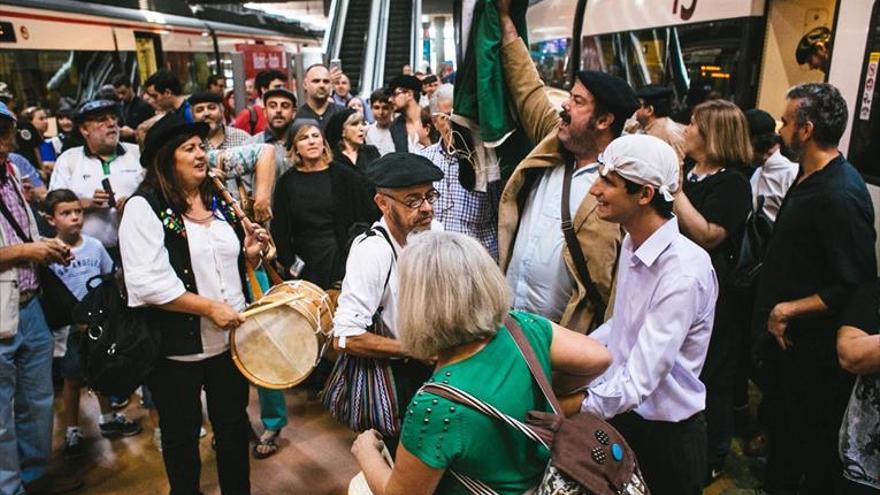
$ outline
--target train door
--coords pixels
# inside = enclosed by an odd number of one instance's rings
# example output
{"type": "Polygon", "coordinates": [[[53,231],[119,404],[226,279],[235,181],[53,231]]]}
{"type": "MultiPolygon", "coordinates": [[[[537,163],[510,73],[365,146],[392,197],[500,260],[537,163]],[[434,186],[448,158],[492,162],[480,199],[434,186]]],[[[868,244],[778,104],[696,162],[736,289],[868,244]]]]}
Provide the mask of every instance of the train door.
{"type": "Polygon", "coordinates": [[[163,64],[161,37],[157,33],[135,31],[135,41],[137,61],[139,70],[140,82],[143,83],[149,76],[157,71],[163,64]]]}
{"type": "Polygon", "coordinates": [[[880,186],[880,162],[877,158],[880,154],[880,85],[877,81],[880,63],[880,1],[873,6],[863,63],[860,72],[859,88],[852,118],[852,129],[850,135],[848,154],[849,159],[863,174],[867,182],[880,186]]]}

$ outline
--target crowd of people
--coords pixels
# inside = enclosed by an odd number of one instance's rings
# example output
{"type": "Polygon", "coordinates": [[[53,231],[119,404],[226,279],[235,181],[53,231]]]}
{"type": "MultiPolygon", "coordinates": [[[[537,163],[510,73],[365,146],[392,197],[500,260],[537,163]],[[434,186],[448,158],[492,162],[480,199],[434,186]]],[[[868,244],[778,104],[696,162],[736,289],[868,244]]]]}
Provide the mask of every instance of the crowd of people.
{"type": "MultiPolygon", "coordinates": [[[[258,387],[262,432],[254,433],[247,414],[249,383],[233,364],[228,338],[254,294],[248,274],[269,288],[262,256],[273,241],[282,275],[340,291],[331,335],[336,352],[384,367],[391,378],[388,418],[357,436],[351,450],[373,494],[523,493],[540,484],[550,452],[504,423],[420,387],[438,382],[463,390],[518,420],[549,406],[515,345],[511,320],[526,337],[567,415],[589,413],[608,421],[630,444],[651,494],[696,494],[722,474],[734,435],[767,460],[763,489],[770,494],[866,494],[880,491],[880,293],[875,256],[874,210],[863,179],[837,148],[848,119],[847,105],[836,88],[823,82],[798,85],[786,93],[780,127],[768,112],[713,98],[692,107],[683,125],[672,119],[673,92],[660,84],[635,90],[622,79],[598,71],[580,71],[560,112],[550,103],[523,39],[500,2],[501,64],[516,116],[533,147],[504,180],[482,181],[468,129],[456,122],[450,74],[401,74],[363,98],[352,94],[348,76],[319,63],[304,70],[301,102],[287,73],[269,69],[256,75],[247,107],[235,115],[223,76],[211,76],[204,89],[185,96],[173,71],[160,70],[145,80],[139,95],[126,75],[114,76],[91,101],[55,114],[57,134],[48,138],[48,110],[18,107],[7,92],[0,100],[0,494],[55,493],[82,487],[79,480],[48,476],[53,426],[53,367],[63,386],[64,458],[84,455],[79,404],[84,380],[79,326],[49,329],[47,317],[54,309],[41,290],[53,274],[81,301],[91,278],[122,270],[129,306],[142,308],[146,323],[161,334],[160,357],[141,388],[172,494],[199,494],[203,390],[223,494],[250,493],[250,461],[275,455],[288,415],[283,392],[258,387]],[[774,227],[761,253],[746,253],[760,220],[774,227]],[[246,225],[212,182],[214,174],[255,223],[246,225]],[[757,422],[751,420],[750,382],[760,391],[757,422]],[[461,479],[477,480],[491,492],[473,492],[461,479]],[[382,455],[385,446],[395,461],[392,467],[382,455]]],[[[100,433],[107,438],[138,435],[142,426],[113,409],[129,398],[98,395],[100,433]]],[[[303,386],[317,394],[338,370],[323,361],[303,386]]]]}

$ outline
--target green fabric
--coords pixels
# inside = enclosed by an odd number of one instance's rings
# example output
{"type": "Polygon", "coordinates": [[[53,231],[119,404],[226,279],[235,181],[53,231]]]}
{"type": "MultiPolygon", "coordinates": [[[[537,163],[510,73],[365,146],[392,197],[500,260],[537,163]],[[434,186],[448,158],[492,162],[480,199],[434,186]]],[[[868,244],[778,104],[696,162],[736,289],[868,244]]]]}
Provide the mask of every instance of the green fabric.
{"type": "MultiPolygon", "coordinates": [[[[257,387],[260,406],[260,411],[261,421],[265,429],[276,431],[281,430],[288,422],[285,396],[283,390],[274,390],[257,387]]],[[[255,270],[255,276],[260,287],[265,293],[270,287],[270,283],[267,275],[264,269],[261,267],[255,270]]],[[[250,300],[254,300],[253,295],[248,284],[248,289],[250,300]]]]}
{"type": "MultiPolygon", "coordinates": [[[[460,64],[456,73],[456,83],[454,93],[454,113],[471,119],[480,125],[480,138],[487,142],[497,141],[516,128],[514,113],[509,104],[510,94],[505,81],[501,53],[501,42],[502,36],[497,7],[495,0],[478,0],[474,8],[473,21],[469,35],[465,60],[460,64]]],[[[528,0],[512,0],[510,10],[512,19],[520,36],[527,44],[526,12],[528,7],[528,0]]]]}
{"type": "MultiPolygon", "coordinates": [[[[402,429],[401,441],[407,450],[427,465],[436,469],[451,469],[487,484],[501,494],[519,494],[537,485],[549,459],[549,451],[509,426],[474,410],[429,393],[420,392],[412,401],[406,411],[402,429]]],[[[497,334],[481,351],[467,359],[438,369],[428,381],[444,382],[468,392],[515,418],[525,420],[528,410],[550,410],[507,329],[502,327],[497,334]]],[[[512,312],[534,348],[545,373],[550,374],[550,349],[552,330],[549,321],[538,316],[521,312],[512,312]]],[[[466,490],[446,472],[436,494],[467,494],[466,490]]]]}

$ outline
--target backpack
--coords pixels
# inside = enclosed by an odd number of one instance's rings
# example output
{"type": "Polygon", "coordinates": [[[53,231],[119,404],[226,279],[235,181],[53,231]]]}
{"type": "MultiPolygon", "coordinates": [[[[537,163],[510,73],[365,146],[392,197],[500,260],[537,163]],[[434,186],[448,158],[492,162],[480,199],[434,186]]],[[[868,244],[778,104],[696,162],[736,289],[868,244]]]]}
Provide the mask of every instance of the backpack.
{"type": "Polygon", "coordinates": [[[81,335],[81,355],[85,380],[89,387],[102,394],[127,397],[139,386],[143,384],[147,376],[151,373],[160,354],[160,337],[158,332],[150,328],[145,317],[145,309],[128,307],[120,270],[115,274],[98,275],[87,281],[88,294],[75,306],[73,313],[74,322],[86,326],[85,331],[81,335]]]}
{"type": "Polygon", "coordinates": [[[761,271],[768,244],[773,231],[773,223],[763,210],[763,206],[765,199],[763,195],[758,195],[755,207],[748,218],[743,228],[743,232],[738,247],[734,253],[733,268],[730,275],[730,281],[734,289],[747,292],[752,292],[756,285],[761,271]]]}
{"type": "MultiPolygon", "coordinates": [[[[510,426],[529,438],[549,449],[552,455],[534,495],[650,495],[640,470],[635,454],[618,431],[603,419],[589,412],[582,412],[567,418],[563,416],[561,407],[531,345],[514,317],[509,314],[505,319],[505,325],[524,358],[532,375],[554,412],[530,411],[525,422],[507,415],[491,405],[461,390],[446,384],[433,382],[424,384],[420,389],[469,407],[510,426]]],[[[497,492],[483,482],[450,470],[450,474],[470,493],[476,495],[497,495],[497,492]]]]}

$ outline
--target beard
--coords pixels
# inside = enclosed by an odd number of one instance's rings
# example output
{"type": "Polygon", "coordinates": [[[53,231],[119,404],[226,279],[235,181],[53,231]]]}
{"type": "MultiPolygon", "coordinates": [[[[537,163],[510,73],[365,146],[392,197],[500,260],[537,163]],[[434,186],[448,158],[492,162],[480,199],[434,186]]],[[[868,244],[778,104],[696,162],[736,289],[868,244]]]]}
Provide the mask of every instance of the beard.
{"type": "Polygon", "coordinates": [[[571,116],[563,110],[560,114],[560,118],[568,124],[567,132],[567,136],[560,135],[560,142],[567,151],[577,154],[586,154],[598,151],[596,141],[596,135],[598,131],[597,125],[597,120],[595,116],[591,116],[585,125],[583,129],[578,129],[571,126],[571,116]]]}
{"type": "Polygon", "coordinates": [[[415,219],[411,222],[407,222],[393,207],[389,212],[389,216],[388,220],[393,223],[399,232],[405,232],[407,236],[428,230],[430,230],[430,224],[427,226],[420,225],[424,220],[433,218],[433,213],[420,213],[419,217],[415,219]]]}
{"type": "Polygon", "coordinates": [[[781,154],[793,162],[799,164],[803,157],[803,143],[797,134],[792,135],[791,143],[789,144],[781,143],[780,150],[781,154]]]}

